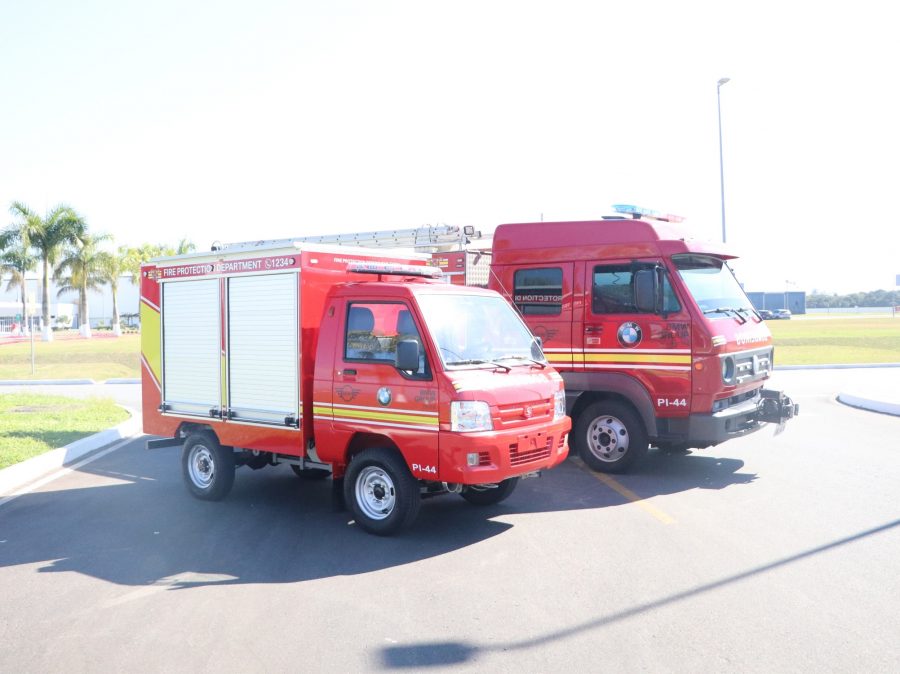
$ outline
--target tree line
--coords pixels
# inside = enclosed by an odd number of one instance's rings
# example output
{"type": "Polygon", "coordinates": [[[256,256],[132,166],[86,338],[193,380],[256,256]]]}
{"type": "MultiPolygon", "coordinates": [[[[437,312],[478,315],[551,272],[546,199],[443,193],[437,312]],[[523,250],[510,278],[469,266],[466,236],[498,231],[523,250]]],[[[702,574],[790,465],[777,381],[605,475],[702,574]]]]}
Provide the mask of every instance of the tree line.
{"type": "Polygon", "coordinates": [[[830,295],[813,293],[806,296],[806,307],[811,308],[841,308],[864,307],[883,307],[900,306],[900,290],[877,290],[866,292],[859,292],[842,295],[834,294],[830,295]]]}
{"type": "Polygon", "coordinates": [[[26,274],[39,268],[42,285],[41,325],[43,340],[51,340],[49,288],[51,277],[58,285],[57,297],[72,291],[77,292],[79,328],[84,336],[90,337],[87,292],[109,285],[112,291],[113,331],[119,335],[119,316],[116,294],[119,282],[125,276],[135,285],[139,282],[141,264],[154,257],[186,253],[195,250],[194,244],[183,238],[176,247],[156,244],[144,244],[137,247],[119,246],[113,250],[107,250],[115,242],[110,234],[91,232],[84,217],[68,205],[61,204],[49,210],[42,216],[21,202],[15,201],[9,207],[15,221],[0,232],[0,280],[8,275],[7,291],[19,290],[22,303],[22,315],[26,316],[26,274]]]}

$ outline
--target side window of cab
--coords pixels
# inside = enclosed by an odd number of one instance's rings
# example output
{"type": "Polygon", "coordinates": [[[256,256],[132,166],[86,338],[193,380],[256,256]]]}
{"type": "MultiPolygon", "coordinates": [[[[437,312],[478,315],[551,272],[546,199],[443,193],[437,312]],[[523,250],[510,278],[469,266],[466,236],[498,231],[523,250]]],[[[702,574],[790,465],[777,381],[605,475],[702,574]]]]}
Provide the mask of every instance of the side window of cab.
{"type": "Polygon", "coordinates": [[[343,352],[344,360],[350,362],[364,362],[394,367],[397,354],[397,346],[400,341],[409,340],[417,342],[419,347],[419,366],[416,371],[404,372],[404,376],[420,379],[430,379],[431,375],[425,355],[424,343],[409,309],[403,302],[351,302],[348,307],[343,352]]]}
{"type": "MultiPolygon", "coordinates": [[[[656,266],[651,263],[596,265],[593,270],[592,279],[591,312],[596,315],[607,314],[639,313],[635,305],[634,292],[634,273],[640,269],[650,269],[656,266]]],[[[662,273],[663,312],[667,314],[679,312],[681,307],[667,274],[662,273]]]]}

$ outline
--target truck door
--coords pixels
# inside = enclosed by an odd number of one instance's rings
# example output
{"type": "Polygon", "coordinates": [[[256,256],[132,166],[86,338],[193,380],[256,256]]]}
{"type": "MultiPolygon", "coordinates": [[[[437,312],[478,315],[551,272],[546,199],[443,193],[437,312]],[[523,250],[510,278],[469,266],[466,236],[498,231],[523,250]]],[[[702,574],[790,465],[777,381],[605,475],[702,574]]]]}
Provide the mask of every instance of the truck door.
{"type": "Polygon", "coordinates": [[[547,360],[561,371],[571,370],[579,364],[574,348],[580,351],[581,345],[572,343],[573,293],[574,263],[564,263],[507,267],[508,275],[503,281],[507,288],[512,288],[512,301],[535,336],[540,337],[547,360]]]}
{"type": "Polygon", "coordinates": [[[608,260],[586,264],[584,286],[587,292],[582,340],[584,352],[584,365],[587,372],[617,372],[626,374],[641,382],[652,398],[656,414],[661,417],[686,416],[690,408],[691,384],[690,318],[668,278],[668,274],[661,260],[608,260]],[[662,288],[662,311],[650,313],[639,312],[636,308],[634,294],[634,277],[636,270],[657,269],[662,288]]]}
{"type": "Polygon", "coordinates": [[[403,454],[414,475],[424,479],[433,478],[438,472],[438,404],[437,385],[425,349],[421,324],[408,304],[402,301],[381,301],[351,300],[346,302],[344,328],[336,357],[338,365],[333,392],[333,429],[346,442],[356,433],[366,432],[390,437],[403,454]],[[397,345],[401,340],[415,340],[420,346],[419,364],[415,371],[400,371],[395,364],[397,345]]]}

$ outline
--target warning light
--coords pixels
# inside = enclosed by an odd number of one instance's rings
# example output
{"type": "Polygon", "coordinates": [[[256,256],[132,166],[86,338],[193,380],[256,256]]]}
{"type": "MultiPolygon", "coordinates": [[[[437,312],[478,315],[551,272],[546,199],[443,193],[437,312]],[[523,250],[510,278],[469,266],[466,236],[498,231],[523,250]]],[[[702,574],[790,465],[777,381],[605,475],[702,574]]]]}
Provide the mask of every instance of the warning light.
{"type": "Polygon", "coordinates": [[[441,269],[431,266],[408,265],[392,263],[357,261],[347,264],[347,271],[355,273],[365,273],[389,275],[416,276],[431,278],[440,278],[443,273],[441,269]]]}
{"type": "Polygon", "coordinates": [[[662,221],[671,222],[681,222],[685,219],[681,216],[663,213],[659,211],[628,204],[618,204],[611,206],[616,213],[627,215],[631,215],[633,219],[644,218],[649,218],[662,221]]]}

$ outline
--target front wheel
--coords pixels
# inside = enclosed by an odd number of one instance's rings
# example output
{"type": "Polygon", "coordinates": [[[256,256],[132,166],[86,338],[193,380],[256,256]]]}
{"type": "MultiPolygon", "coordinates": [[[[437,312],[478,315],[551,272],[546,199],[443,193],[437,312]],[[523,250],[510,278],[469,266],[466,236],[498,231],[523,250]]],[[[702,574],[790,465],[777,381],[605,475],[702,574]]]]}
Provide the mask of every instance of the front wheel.
{"type": "Polygon", "coordinates": [[[421,503],[418,481],[412,475],[403,459],[394,451],[383,448],[371,448],[363,451],[351,460],[344,481],[344,495],[358,525],[369,533],[380,535],[392,535],[410,526],[417,516],[421,503]]]}
{"type": "Polygon", "coordinates": [[[578,417],[573,430],[572,441],[582,460],[595,471],[609,473],[620,473],[625,471],[645,454],[649,445],[647,435],[641,420],[631,407],[618,401],[611,400],[596,402],[585,408],[578,417]]]}
{"type": "Polygon", "coordinates": [[[510,478],[499,483],[494,484],[476,485],[472,485],[466,486],[460,495],[464,499],[471,504],[479,506],[487,506],[497,504],[509,497],[513,492],[518,482],[519,478],[510,478]]]}
{"type": "Polygon", "coordinates": [[[182,458],[183,479],[189,491],[198,499],[211,501],[220,500],[228,494],[233,485],[235,473],[235,457],[231,447],[222,447],[213,433],[195,433],[188,436],[183,447],[182,458]]]}

